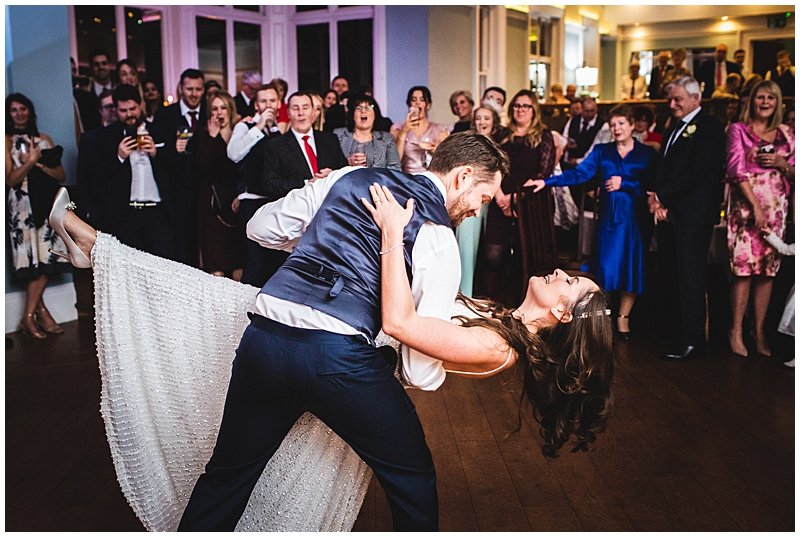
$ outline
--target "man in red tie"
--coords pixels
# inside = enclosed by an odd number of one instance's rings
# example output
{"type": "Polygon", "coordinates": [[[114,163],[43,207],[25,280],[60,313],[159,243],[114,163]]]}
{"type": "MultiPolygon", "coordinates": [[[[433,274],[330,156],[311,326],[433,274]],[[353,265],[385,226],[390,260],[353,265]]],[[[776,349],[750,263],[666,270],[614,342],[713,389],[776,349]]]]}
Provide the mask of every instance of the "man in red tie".
{"type": "Polygon", "coordinates": [[[723,44],[716,45],[714,58],[710,59],[703,63],[699,71],[698,82],[703,82],[703,98],[710,98],[716,88],[724,88],[726,79],[729,74],[734,73],[741,75],[741,67],[737,62],[726,61],[728,50],[727,45],[723,44]]]}
{"type": "MultiPolygon", "coordinates": [[[[303,187],[307,183],[324,179],[332,171],[349,165],[342,151],[337,137],[331,133],[312,130],[313,103],[310,95],[303,92],[296,92],[289,97],[288,110],[290,127],[285,134],[269,140],[266,144],[263,157],[263,170],[262,179],[259,185],[248,185],[248,192],[266,197],[267,201],[273,201],[284,197],[292,190],[303,187]]],[[[273,261],[267,280],[280,266],[289,254],[278,250],[267,250],[273,261]]]]}

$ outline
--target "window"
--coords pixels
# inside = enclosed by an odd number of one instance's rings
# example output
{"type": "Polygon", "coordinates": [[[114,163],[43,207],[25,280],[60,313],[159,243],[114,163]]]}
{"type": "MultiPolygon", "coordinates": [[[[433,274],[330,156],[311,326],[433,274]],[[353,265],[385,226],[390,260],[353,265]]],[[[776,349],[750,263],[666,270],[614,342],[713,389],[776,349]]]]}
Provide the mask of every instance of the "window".
{"type": "MultiPolygon", "coordinates": [[[[351,91],[357,90],[363,85],[367,84],[371,86],[373,78],[372,19],[360,19],[338,22],[338,53],[339,65],[338,74],[348,79],[351,91]]],[[[319,88],[324,89],[328,84],[319,88]]]]}
{"type": "Polygon", "coordinates": [[[234,50],[237,91],[241,90],[241,75],[247,71],[252,71],[261,73],[261,34],[259,26],[242,22],[234,22],[234,50]]]}
{"type": "Polygon", "coordinates": [[[330,51],[329,24],[323,23],[311,25],[298,26],[296,31],[297,41],[298,82],[300,91],[321,91],[329,86],[330,78],[330,51]]]}
{"type": "Polygon", "coordinates": [[[138,66],[140,73],[140,82],[143,83],[147,80],[155,80],[160,87],[163,79],[162,46],[161,39],[161,12],[157,10],[143,9],[125,7],[125,25],[127,48],[127,58],[133,61],[138,66]]]}
{"type": "Polygon", "coordinates": [[[220,83],[223,88],[227,87],[227,61],[226,38],[226,21],[200,17],[196,17],[198,60],[199,69],[204,73],[206,81],[213,79],[220,83]]]}
{"type": "Polygon", "coordinates": [[[116,73],[112,71],[116,62],[120,59],[126,58],[132,60],[138,67],[141,82],[147,79],[155,79],[160,86],[163,80],[162,44],[161,39],[162,11],[154,9],[114,6],[74,6],[76,58],[81,75],[91,76],[89,62],[91,53],[97,50],[107,52],[111,64],[112,78],[116,81],[116,73]],[[125,39],[121,43],[117,37],[118,31],[125,31],[125,39]]]}
{"type": "Polygon", "coordinates": [[[332,76],[341,75],[347,77],[351,90],[356,90],[363,85],[373,85],[373,26],[374,8],[370,6],[296,6],[293,21],[296,25],[298,80],[300,90],[323,90],[329,87],[332,76]]]}
{"type": "Polygon", "coordinates": [[[118,60],[117,53],[116,33],[117,29],[115,10],[114,6],[75,6],[75,18],[78,56],[76,60],[83,75],[91,76],[90,61],[90,54],[97,50],[109,53],[109,61],[113,64],[118,60]]]}

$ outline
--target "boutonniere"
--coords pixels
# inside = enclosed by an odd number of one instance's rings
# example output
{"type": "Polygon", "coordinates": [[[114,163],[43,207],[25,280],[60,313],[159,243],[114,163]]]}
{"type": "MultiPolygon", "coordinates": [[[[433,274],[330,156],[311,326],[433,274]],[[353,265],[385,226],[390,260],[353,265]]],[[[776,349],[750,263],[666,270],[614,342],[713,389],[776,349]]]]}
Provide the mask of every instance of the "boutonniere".
{"type": "Polygon", "coordinates": [[[691,124],[686,127],[686,128],[682,134],[682,138],[689,138],[689,137],[693,136],[697,129],[697,128],[696,124],[691,124]]]}

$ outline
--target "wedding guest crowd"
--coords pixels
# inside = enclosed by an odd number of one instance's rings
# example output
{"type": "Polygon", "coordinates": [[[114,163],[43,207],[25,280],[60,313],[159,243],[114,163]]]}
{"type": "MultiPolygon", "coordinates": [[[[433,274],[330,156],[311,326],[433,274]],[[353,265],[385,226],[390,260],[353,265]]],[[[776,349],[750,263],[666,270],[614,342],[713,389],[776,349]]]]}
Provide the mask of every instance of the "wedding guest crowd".
{"type": "MultiPolygon", "coordinates": [[[[637,297],[649,289],[663,289],[655,301],[664,312],[665,359],[680,360],[703,355],[706,340],[704,271],[712,228],[719,220],[724,174],[729,208],[726,212],[732,283],[729,343],[734,354],[750,355],[745,339],[748,302],[753,304],[752,330],[756,354],[771,355],[765,320],[774,278],[780,267],[780,256],[765,238],[764,228],[784,240],[794,184],[794,108],[784,110],[783,97],[794,95],[794,67],[786,50],[777,54],[776,67],[761,75],[746,72],[742,49],[728,62],[726,45],[720,45],[692,78],[683,49],[657,51],[648,79],[641,74],[639,61],[632,61],[620,85],[619,100],[666,99],[667,123],[657,120],[655,105],[642,102],[616,106],[604,118],[596,99],[556,83],[543,103],[570,107],[562,132],[550,130],[540,109],[540,96],[524,88],[507,103],[506,88],[488,86],[478,102],[466,88],[453,90],[448,104],[457,121],[448,124],[432,122],[429,115],[433,102],[430,89],[422,84],[408,88],[405,119],[394,123],[382,114],[369,86],[354,87],[345,76],[335,76],[327,89],[290,92],[286,81],[278,77],[263,85],[261,72],[243,72],[234,96],[200,70],[188,68],[179,75],[177,101],[167,106],[159,81],[147,79],[129,58],[113,63],[105,50],[90,54],[91,80],[73,79],[79,142],[77,211],[100,230],[114,234],[126,244],[198,267],[210,273],[262,287],[288,254],[264,248],[245,237],[244,226],[261,206],[347,165],[400,169],[409,173],[423,173],[438,145],[453,132],[472,130],[494,139],[510,157],[511,169],[489,206],[456,228],[462,263],[461,293],[514,303],[520,296],[519,232],[516,227],[515,195],[522,186],[554,187],[555,223],[566,228],[578,221],[578,211],[571,195],[599,187],[599,218],[588,268],[606,291],[617,292],[616,327],[621,340],[630,338],[629,318],[637,297]],[[729,98],[724,125],[703,104],[702,97],[729,98]],[[644,258],[651,247],[657,251],[659,269],[652,280],[644,280],[644,258]]],[[[48,249],[62,250],[36,203],[41,191],[64,178],[56,143],[37,129],[34,105],[23,95],[11,94],[6,101],[6,177],[15,275],[26,282],[27,300],[20,327],[37,340],[60,331],[41,298],[49,276],[68,265],[48,249]]]]}

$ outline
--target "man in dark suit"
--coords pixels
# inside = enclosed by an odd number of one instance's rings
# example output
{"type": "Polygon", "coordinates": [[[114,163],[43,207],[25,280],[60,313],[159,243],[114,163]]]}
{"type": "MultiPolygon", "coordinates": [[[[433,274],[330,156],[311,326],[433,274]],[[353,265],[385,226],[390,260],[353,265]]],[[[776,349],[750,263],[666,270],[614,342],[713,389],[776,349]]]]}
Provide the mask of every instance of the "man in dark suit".
{"type": "Polygon", "coordinates": [[[715,50],[715,58],[707,61],[702,64],[699,70],[697,80],[704,84],[702,94],[703,98],[710,98],[714,91],[719,87],[724,87],[727,76],[732,73],[736,73],[741,75],[741,66],[737,63],[726,60],[728,49],[727,45],[722,44],[718,44],[715,50]]]}
{"type": "Polygon", "coordinates": [[[591,97],[586,97],[581,102],[581,117],[573,117],[568,121],[569,125],[567,129],[568,141],[567,149],[565,153],[562,165],[565,169],[573,168],[579,164],[586,155],[596,136],[606,122],[598,116],[598,109],[596,100],[591,97]]]}
{"type": "MultiPolygon", "coordinates": [[[[273,201],[284,197],[292,190],[303,187],[306,183],[324,179],[330,172],[348,165],[336,136],[330,133],[312,130],[313,101],[308,93],[296,92],[289,97],[288,106],[290,129],[283,135],[267,142],[263,157],[263,172],[260,184],[248,184],[248,191],[266,197],[267,201],[273,201]]],[[[272,263],[268,270],[267,279],[276,271],[289,254],[279,250],[271,250],[272,263]]]]}
{"type": "Polygon", "coordinates": [[[256,113],[254,104],[254,100],[257,90],[262,84],[262,79],[259,73],[251,71],[245,71],[241,77],[241,91],[234,96],[234,101],[238,115],[243,118],[247,117],[251,117],[256,113]]]}
{"type": "Polygon", "coordinates": [[[722,124],[700,108],[701,93],[699,83],[691,77],[681,77],[667,87],[669,106],[675,121],[672,127],[666,131],[661,163],[648,196],[648,207],[658,221],[657,234],[659,253],[659,267],[668,283],[664,287],[669,307],[664,321],[672,324],[675,340],[663,358],[669,360],[678,360],[701,356],[705,349],[705,328],[706,312],[704,279],[708,249],[714,224],[718,221],[725,156],[725,136],[722,124]]]}
{"type": "Polygon", "coordinates": [[[154,125],[148,125],[144,120],[144,112],[140,94],[136,88],[123,84],[114,90],[113,97],[119,121],[103,129],[96,139],[96,175],[90,188],[96,189],[95,199],[103,200],[91,207],[94,224],[101,230],[116,235],[121,242],[138,249],[166,258],[174,258],[173,230],[171,209],[172,189],[166,163],[168,155],[164,148],[163,136],[154,125]]]}
{"type": "Polygon", "coordinates": [[[165,135],[165,150],[170,156],[170,173],[174,179],[175,193],[174,213],[176,258],[180,261],[193,266],[199,266],[196,213],[197,178],[198,174],[191,137],[177,137],[178,128],[185,129],[192,135],[202,129],[207,129],[207,115],[204,94],[204,75],[200,70],[190,68],[183,71],[180,77],[181,97],[178,102],[167,107],[159,109],[154,119],[154,123],[165,135]]]}
{"type": "Polygon", "coordinates": [[[665,79],[669,73],[674,67],[669,64],[670,54],[668,50],[661,50],[657,57],[657,64],[652,68],[648,89],[649,99],[661,99],[665,98],[665,79]]]}

